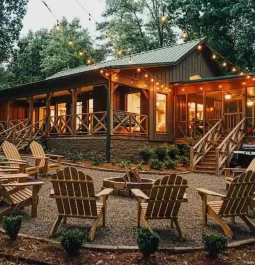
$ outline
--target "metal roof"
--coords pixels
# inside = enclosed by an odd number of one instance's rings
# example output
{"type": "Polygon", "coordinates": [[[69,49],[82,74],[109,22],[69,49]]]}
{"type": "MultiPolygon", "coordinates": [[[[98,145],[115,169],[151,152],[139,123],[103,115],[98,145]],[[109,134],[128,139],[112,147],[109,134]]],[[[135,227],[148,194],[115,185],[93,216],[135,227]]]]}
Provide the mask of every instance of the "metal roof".
{"type": "Polygon", "coordinates": [[[92,65],[86,66],[81,66],[77,68],[72,69],[68,69],[57,73],[47,78],[47,79],[51,79],[55,78],[83,73],[95,70],[95,65],[97,69],[104,68],[127,68],[137,66],[169,65],[174,65],[178,64],[181,60],[196,48],[196,46],[203,42],[204,42],[204,38],[202,39],[195,40],[162,48],[152,50],[132,55],[130,60],[130,56],[126,56],[121,58],[92,65]]]}

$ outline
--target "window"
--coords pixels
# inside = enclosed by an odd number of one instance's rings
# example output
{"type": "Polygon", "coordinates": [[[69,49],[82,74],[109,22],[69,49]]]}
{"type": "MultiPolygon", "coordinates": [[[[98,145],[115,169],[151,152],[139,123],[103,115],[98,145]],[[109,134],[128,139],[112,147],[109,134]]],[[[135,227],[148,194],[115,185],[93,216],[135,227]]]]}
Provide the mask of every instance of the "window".
{"type": "Polygon", "coordinates": [[[166,95],[164,94],[157,93],[156,99],[156,131],[161,133],[166,132],[166,95]]]}

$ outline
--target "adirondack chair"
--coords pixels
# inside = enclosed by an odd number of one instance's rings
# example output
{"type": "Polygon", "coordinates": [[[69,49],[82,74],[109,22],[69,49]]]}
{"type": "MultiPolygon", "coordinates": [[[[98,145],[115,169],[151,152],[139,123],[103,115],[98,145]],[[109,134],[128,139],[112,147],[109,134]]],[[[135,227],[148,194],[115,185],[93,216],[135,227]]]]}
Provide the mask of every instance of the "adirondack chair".
{"type": "Polygon", "coordinates": [[[108,197],[113,190],[108,188],[103,190],[96,195],[95,196],[94,190],[94,186],[93,181],[91,177],[73,167],[67,167],[63,170],[60,170],[53,174],[51,180],[53,188],[53,192],[50,197],[55,198],[58,210],[58,216],[50,232],[50,237],[53,237],[56,233],[62,219],[64,218],[64,223],[67,217],[75,218],[94,219],[94,221],[90,230],[89,239],[92,241],[95,235],[96,229],[101,218],[103,219],[103,227],[105,227],[106,209],[106,204],[108,197]],[[103,202],[101,203],[97,202],[96,199],[103,196],[103,202]]]}
{"type": "Polygon", "coordinates": [[[31,206],[31,216],[36,218],[37,214],[37,207],[39,199],[39,193],[40,189],[45,182],[40,181],[30,182],[25,181],[28,175],[22,174],[15,175],[14,173],[12,176],[2,176],[0,179],[0,189],[1,201],[5,202],[6,206],[0,209],[0,218],[6,215],[10,214],[16,209],[22,208],[27,206],[31,206]],[[31,189],[27,187],[33,187],[31,189]]]}
{"type": "Polygon", "coordinates": [[[49,171],[55,171],[59,169],[60,169],[61,160],[64,158],[63,156],[50,154],[45,154],[45,153],[42,146],[38,142],[34,141],[30,144],[30,147],[32,154],[35,158],[39,158],[41,159],[39,165],[38,164],[40,171],[41,171],[46,175],[47,175],[49,171]],[[49,159],[51,158],[57,158],[57,162],[55,163],[49,163],[49,159]]]}
{"type": "Polygon", "coordinates": [[[227,224],[222,218],[225,217],[232,217],[230,218],[240,217],[247,225],[251,231],[255,233],[255,225],[248,217],[249,207],[254,196],[255,188],[255,172],[250,170],[245,173],[243,173],[235,178],[230,184],[228,189],[226,195],[224,195],[211,191],[201,188],[197,189],[198,192],[202,199],[202,208],[203,224],[207,226],[207,215],[213,217],[217,223],[221,226],[224,232],[227,237],[232,238],[233,232],[227,224]],[[207,201],[208,195],[221,197],[221,201],[207,201]]]}
{"type": "Polygon", "coordinates": [[[156,180],[153,187],[150,191],[150,195],[148,196],[144,194],[141,190],[137,189],[133,189],[131,190],[137,199],[138,203],[137,220],[137,226],[140,227],[140,220],[141,218],[143,223],[147,228],[151,229],[148,220],[151,219],[171,219],[171,225],[175,224],[177,230],[181,238],[184,238],[184,235],[179,224],[178,219],[178,213],[182,202],[187,202],[187,199],[185,195],[185,192],[188,186],[187,184],[187,180],[175,174],[171,174],[170,176],[166,176],[161,179],[156,180]]]}
{"type": "Polygon", "coordinates": [[[24,174],[34,175],[36,179],[37,178],[39,171],[38,163],[39,164],[40,163],[40,159],[30,157],[30,158],[35,160],[35,165],[31,167],[28,167],[27,165],[27,161],[22,160],[22,159],[16,146],[13,144],[7,141],[5,141],[2,145],[2,149],[6,158],[7,158],[7,161],[1,162],[0,164],[9,164],[9,166],[13,168],[17,168],[18,165],[20,169],[20,173],[26,173],[24,174]]]}
{"type": "Polygon", "coordinates": [[[228,189],[228,187],[233,180],[236,176],[241,174],[242,173],[246,172],[250,170],[255,171],[255,158],[254,158],[249,165],[247,169],[243,168],[224,168],[224,170],[226,178],[226,189],[228,189]],[[231,174],[232,171],[232,176],[231,174]]]}

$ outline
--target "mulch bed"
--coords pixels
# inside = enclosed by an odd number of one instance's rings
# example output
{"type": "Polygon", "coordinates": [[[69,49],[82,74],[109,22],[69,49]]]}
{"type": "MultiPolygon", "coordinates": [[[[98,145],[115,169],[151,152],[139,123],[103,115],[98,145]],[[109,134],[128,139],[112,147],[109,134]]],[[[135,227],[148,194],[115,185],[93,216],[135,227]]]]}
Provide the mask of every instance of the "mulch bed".
{"type": "Polygon", "coordinates": [[[1,264],[50,264],[73,265],[86,264],[101,265],[99,264],[110,265],[126,264],[135,265],[165,265],[169,264],[200,265],[205,264],[216,265],[227,264],[250,265],[255,264],[255,244],[253,244],[237,248],[232,248],[225,250],[216,260],[211,260],[206,257],[206,253],[203,251],[175,255],[164,252],[158,252],[148,260],[144,260],[141,254],[137,252],[110,251],[100,251],[85,249],[80,250],[79,254],[74,257],[68,257],[59,244],[50,243],[35,239],[31,239],[20,237],[15,241],[10,241],[6,235],[0,235],[0,255],[6,259],[5,261],[1,261],[1,264]]]}

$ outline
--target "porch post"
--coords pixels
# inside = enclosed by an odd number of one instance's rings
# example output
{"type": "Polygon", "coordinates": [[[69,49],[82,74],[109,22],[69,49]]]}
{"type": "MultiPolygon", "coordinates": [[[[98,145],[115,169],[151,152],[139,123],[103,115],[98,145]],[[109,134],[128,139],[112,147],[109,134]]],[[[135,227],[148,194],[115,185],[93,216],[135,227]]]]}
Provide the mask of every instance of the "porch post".
{"type": "Polygon", "coordinates": [[[72,89],[72,106],[71,115],[72,119],[71,117],[72,123],[72,136],[76,135],[76,122],[77,106],[77,95],[78,89],[76,88],[74,89],[72,89]]]}
{"type": "Polygon", "coordinates": [[[9,125],[10,117],[10,100],[8,100],[7,103],[7,117],[6,115],[7,128],[5,129],[9,129],[10,123],[9,125]]]}
{"type": "Polygon", "coordinates": [[[50,136],[49,135],[50,127],[50,107],[52,95],[52,93],[48,93],[50,94],[47,94],[46,101],[46,110],[45,125],[46,137],[50,136]]]}
{"type": "MultiPolygon", "coordinates": [[[[28,115],[29,121],[30,119],[29,125],[32,125],[33,123],[33,107],[34,99],[32,95],[28,100],[29,100],[29,108],[28,112],[29,111],[28,115]]],[[[33,130],[31,127],[29,134],[30,139],[32,138],[32,134],[33,130]]]]}
{"type": "Polygon", "coordinates": [[[112,90],[112,80],[111,82],[112,75],[110,74],[109,76],[107,90],[107,129],[106,148],[106,158],[107,162],[110,162],[111,160],[111,136],[113,133],[113,109],[112,90]]]}

